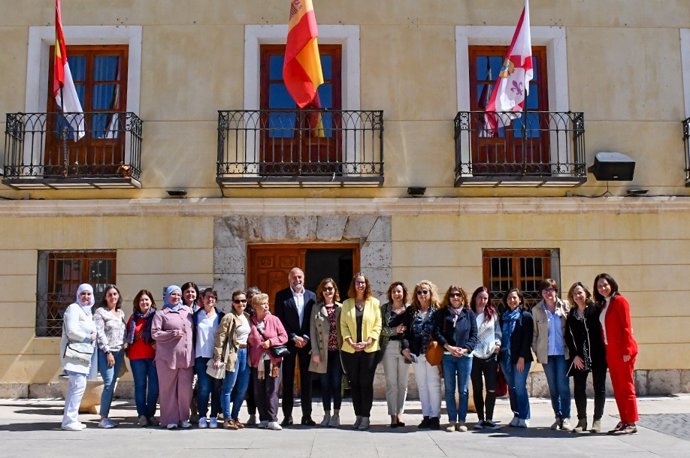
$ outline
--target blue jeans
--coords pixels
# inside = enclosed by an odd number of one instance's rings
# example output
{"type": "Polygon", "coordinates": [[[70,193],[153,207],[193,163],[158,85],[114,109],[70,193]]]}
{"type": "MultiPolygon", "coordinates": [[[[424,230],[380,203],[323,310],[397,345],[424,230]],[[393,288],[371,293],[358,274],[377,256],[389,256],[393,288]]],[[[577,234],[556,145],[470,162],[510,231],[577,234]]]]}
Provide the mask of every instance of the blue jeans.
{"type": "Polygon", "coordinates": [[[552,406],[555,416],[560,419],[566,418],[570,418],[571,396],[569,384],[569,378],[567,375],[568,363],[563,355],[556,356],[548,356],[548,364],[543,364],[543,368],[549,389],[552,406]]]}
{"type": "Polygon", "coordinates": [[[468,409],[469,391],[469,384],[473,358],[471,355],[458,358],[444,352],[443,359],[443,372],[444,378],[446,407],[450,423],[460,421],[465,422],[468,409]],[[456,376],[457,378],[457,386],[459,394],[459,405],[455,402],[456,376]]]}
{"type": "Polygon", "coordinates": [[[505,376],[509,389],[509,394],[511,409],[518,418],[525,420],[530,419],[530,411],[529,398],[526,386],[526,383],[530,368],[532,362],[525,362],[523,372],[518,372],[515,365],[510,361],[507,353],[501,353],[501,368],[505,376]]]}
{"type": "Polygon", "coordinates": [[[211,416],[216,417],[220,410],[220,381],[206,374],[207,362],[212,358],[198,357],[195,360],[195,367],[197,375],[198,396],[197,397],[197,407],[200,418],[206,418],[208,411],[209,397],[211,400],[211,416]]]}
{"type": "Polygon", "coordinates": [[[331,400],[333,400],[333,410],[340,410],[342,399],[342,369],[339,351],[328,351],[327,368],[326,373],[320,375],[320,379],[322,395],[322,402],[324,411],[331,412],[331,400]]]}
{"type": "Polygon", "coordinates": [[[114,367],[108,367],[107,362],[106,354],[99,349],[98,352],[98,365],[104,385],[103,391],[101,396],[100,411],[100,416],[107,419],[112,401],[115,382],[116,382],[116,377],[119,373],[121,367],[124,362],[124,350],[112,352],[115,362],[114,367]]]}
{"type": "Polygon", "coordinates": [[[248,364],[248,357],[247,348],[239,348],[235,367],[235,371],[227,371],[222,384],[220,401],[224,419],[237,418],[249,384],[250,372],[250,368],[248,364]],[[232,401],[232,411],[229,407],[232,401]]]}
{"type": "Polygon", "coordinates": [[[130,365],[134,381],[135,399],[137,414],[150,419],[155,415],[159,392],[158,378],[156,369],[153,358],[140,359],[130,360],[130,365]]]}

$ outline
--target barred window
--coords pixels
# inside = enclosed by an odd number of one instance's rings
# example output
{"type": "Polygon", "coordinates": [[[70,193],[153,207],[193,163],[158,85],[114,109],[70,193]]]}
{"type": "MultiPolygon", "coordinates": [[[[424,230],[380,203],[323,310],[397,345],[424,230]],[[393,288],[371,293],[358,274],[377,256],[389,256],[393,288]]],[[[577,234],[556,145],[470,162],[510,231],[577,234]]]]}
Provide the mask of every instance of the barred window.
{"type": "Polygon", "coordinates": [[[503,298],[506,291],[513,288],[518,288],[524,295],[525,307],[531,307],[541,300],[541,295],[538,289],[539,282],[546,278],[551,278],[560,284],[560,253],[558,249],[483,249],[483,283],[490,289],[490,299],[501,311],[504,309],[503,298]]]}
{"type": "Polygon", "coordinates": [[[82,283],[88,283],[93,286],[96,303],[100,300],[107,285],[115,283],[116,277],[116,251],[90,250],[88,251],[39,251],[38,258],[37,308],[36,321],[36,336],[43,337],[49,337],[60,336],[62,331],[62,320],[66,307],[75,301],[77,288],[82,283]]]}

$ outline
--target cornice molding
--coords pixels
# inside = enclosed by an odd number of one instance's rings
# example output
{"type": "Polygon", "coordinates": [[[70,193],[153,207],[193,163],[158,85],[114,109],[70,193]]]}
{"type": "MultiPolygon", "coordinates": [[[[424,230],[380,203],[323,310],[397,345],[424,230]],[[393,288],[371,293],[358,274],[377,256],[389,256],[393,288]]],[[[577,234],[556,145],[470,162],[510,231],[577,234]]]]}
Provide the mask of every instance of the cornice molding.
{"type": "Polygon", "coordinates": [[[690,197],[666,196],[667,197],[547,198],[379,198],[372,199],[362,198],[225,198],[149,199],[119,200],[33,200],[0,201],[0,217],[72,217],[149,216],[221,216],[244,215],[248,216],[297,215],[364,215],[405,216],[428,215],[539,214],[590,214],[594,213],[625,214],[690,213],[690,197]]]}

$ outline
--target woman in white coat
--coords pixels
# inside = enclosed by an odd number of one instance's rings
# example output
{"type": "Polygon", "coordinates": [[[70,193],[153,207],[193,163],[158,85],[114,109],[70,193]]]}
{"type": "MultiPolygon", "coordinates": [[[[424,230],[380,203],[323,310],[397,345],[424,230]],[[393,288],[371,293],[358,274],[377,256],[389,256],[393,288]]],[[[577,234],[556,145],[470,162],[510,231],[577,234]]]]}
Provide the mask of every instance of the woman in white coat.
{"type": "Polygon", "coordinates": [[[61,363],[64,372],[68,377],[68,385],[65,400],[65,405],[61,429],[69,431],[81,431],[87,427],[78,420],[79,407],[87,385],[87,378],[96,367],[95,356],[96,327],[92,315],[91,309],[95,302],[92,285],[82,283],[78,288],[76,295],[76,302],[68,306],[63,317],[63,330],[60,347],[61,363]]]}

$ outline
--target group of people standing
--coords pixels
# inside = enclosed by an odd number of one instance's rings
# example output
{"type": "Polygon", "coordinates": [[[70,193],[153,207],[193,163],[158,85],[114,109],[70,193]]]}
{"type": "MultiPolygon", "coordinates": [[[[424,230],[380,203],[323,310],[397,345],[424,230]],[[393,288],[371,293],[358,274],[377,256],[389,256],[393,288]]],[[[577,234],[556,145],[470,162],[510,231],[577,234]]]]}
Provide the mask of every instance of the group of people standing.
{"type": "Polygon", "coordinates": [[[391,429],[403,426],[409,367],[413,367],[423,414],[419,429],[440,429],[441,381],[443,377],[449,432],[466,432],[470,379],[478,418],[475,429],[499,429],[493,418],[498,377],[501,370],[508,384],[513,427],[527,427],[531,416],[526,383],[534,353],[545,371],[555,417],[552,429],[587,431],[585,385],[591,371],[596,403],[591,431],[600,432],[604,406],[606,370],[608,366],[622,421],[610,433],[627,434],[636,432],[637,408],[632,374],[638,349],[633,338],[628,302],[618,292],[618,285],[609,274],[599,274],[594,281],[594,297],[582,283],[572,284],[566,301],[559,299],[557,282],[547,278],[538,286],[543,300],[526,310],[522,292],[515,287],[504,294],[502,312],[491,302],[488,288],[478,287],[470,297],[460,285],[450,285],[441,299],[436,285],[426,279],[417,283],[410,294],[405,284],[396,280],[388,288],[384,305],[374,297],[369,279],[362,272],[354,275],[345,301],[341,303],[337,283],[331,278],[322,279],[314,293],[304,287],[304,272],[295,266],[288,274],[289,286],[276,294],[272,314],[268,296],[254,287],[233,292],[231,312],[225,313],[217,307],[217,293],[210,287],[201,292],[193,282],[167,288],[159,311],[151,293],[143,289],[135,296],[132,315],[126,321],[118,288],[112,285],[105,289],[100,306],[93,312],[93,289],[87,283],[78,287],[77,301],[66,309],[61,347],[63,368],[69,379],[62,429],[77,431],[84,428],[77,415],[87,378],[98,368],[104,381],[99,427],[112,428],[117,424],[108,417],[114,386],[127,354],[132,369],[139,426],[155,425],[156,403],[160,395],[160,424],[168,429],[191,428],[191,411],[198,413],[198,428],[217,428],[221,412],[224,428],[236,430],[254,424],[261,428],[277,430],[293,424],[295,369],[299,367],[302,425],[312,426],[312,376],[319,377],[324,414],[320,426],[340,427],[343,374],[348,379],[355,416],[354,429],[366,430],[370,428],[376,366],[382,361],[386,380],[386,397],[391,429]],[[571,426],[569,376],[573,376],[578,423],[571,426]],[[249,418],[246,424],[239,420],[239,411],[246,398],[249,418]],[[282,421],[278,423],[279,393],[282,380],[282,421]]]}

